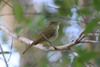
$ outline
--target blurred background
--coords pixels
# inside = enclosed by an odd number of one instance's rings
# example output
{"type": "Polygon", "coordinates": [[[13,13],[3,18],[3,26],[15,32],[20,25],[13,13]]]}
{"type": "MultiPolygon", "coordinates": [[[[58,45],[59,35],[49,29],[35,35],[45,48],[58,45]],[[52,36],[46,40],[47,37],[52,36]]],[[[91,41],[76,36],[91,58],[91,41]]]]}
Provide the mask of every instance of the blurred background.
{"type": "MultiPolygon", "coordinates": [[[[19,36],[23,36],[28,38],[32,40],[34,40],[39,33],[37,30],[38,29],[41,31],[48,26],[49,22],[51,21],[62,22],[62,24],[60,24],[59,33],[59,35],[56,41],[52,42],[56,45],[63,45],[73,41],[78,35],[86,26],[86,25],[94,19],[100,17],[100,7],[99,9],[100,4],[100,0],[0,0],[0,24],[5,25],[10,31],[15,33],[19,36]],[[84,18],[82,17],[83,15],[84,17],[84,18]],[[84,19],[85,17],[85,21],[84,19]]],[[[99,67],[100,65],[100,56],[99,51],[100,53],[100,47],[98,44],[86,43],[81,43],[76,46],[72,47],[72,49],[78,53],[81,57],[78,58],[76,57],[72,54],[65,50],[59,51],[46,51],[35,48],[34,47],[30,49],[24,54],[22,54],[22,53],[28,45],[19,41],[15,39],[14,39],[1,30],[0,31],[0,44],[2,47],[5,54],[4,54],[8,63],[9,67],[85,67],[85,63],[89,61],[95,65],[89,64],[91,65],[89,66],[94,67],[94,65],[99,67]]],[[[2,53],[0,53],[0,67],[6,67],[6,65],[3,58],[2,53]]],[[[94,36],[89,36],[91,37],[87,37],[87,39],[92,40],[98,40],[98,37],[94,36]]],[[[96,25],[92,32],[96,32],[100,25],[96,25]]]]}

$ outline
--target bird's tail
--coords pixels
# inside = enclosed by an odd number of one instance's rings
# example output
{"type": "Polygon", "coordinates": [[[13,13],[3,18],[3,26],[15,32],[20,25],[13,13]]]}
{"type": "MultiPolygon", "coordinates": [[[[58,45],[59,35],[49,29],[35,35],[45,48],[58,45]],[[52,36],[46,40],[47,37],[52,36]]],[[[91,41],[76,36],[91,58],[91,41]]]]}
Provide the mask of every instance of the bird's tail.
{"type": "Polygon", "coordinates": [[[37,41],[35,41],[25,49],[23,53],[23,54],[27,53],[25,52],[34,45],[36,45],[37,41]]]}

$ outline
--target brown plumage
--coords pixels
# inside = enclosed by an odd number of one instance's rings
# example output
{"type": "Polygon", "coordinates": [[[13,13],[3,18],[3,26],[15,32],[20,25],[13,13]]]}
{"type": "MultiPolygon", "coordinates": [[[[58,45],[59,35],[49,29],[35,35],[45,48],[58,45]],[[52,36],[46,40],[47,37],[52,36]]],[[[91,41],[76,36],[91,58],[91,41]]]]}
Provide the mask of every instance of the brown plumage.
{"type": "Polygon", "coordinates": [[[59,24],[56,22],[51,22],[48,26],[48,27],[43,30],[41,35],[40,33],[35,39],[33,43],[27,47],[23,53],[24,54],[31,46],[36,45],[40,43],[43,44],[49,42],[42,36],[44,35],[46,38],[52,42],[53,41],[57,38],[58,34],[58,30],[59,24]],[[42,34],[43,34],[43,35],[42,35],[42,34]]]}
{"type": "Polygon", "coordinates": [[[45,35],[47,39],[49,39],[56,34],[56,31],[54,29],[46,30],[46,31],[45,30],[42,32],[42,34],[39,34],[36,39],[34,40],[34,42],[32,43],[34,45],[38,44],[38,43],[45,43],[45,41],[48,41],[42,36],[45,35]],[[42,35],[42,34],[44,34],[42,35]]]}

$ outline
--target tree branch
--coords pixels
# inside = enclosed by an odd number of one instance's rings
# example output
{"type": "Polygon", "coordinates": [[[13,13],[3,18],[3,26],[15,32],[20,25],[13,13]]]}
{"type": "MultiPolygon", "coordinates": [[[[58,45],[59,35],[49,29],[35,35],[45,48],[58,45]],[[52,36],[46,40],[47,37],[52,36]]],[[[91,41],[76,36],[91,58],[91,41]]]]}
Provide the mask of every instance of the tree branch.
{"type": "Polygon", "coordinates": [[[4,54],[1,44],[0,43],[0,47],[2,54],[3,57],[6,65],[6,67],[8,67],[8,65],[5,57],[4,54]]]}
{"type": "Polygon", "coordinates": [[[13,8],[11,5],[4,0],[0,0],[2,1],[10,7],[13,8]]]}
{"type": "Polygon", "coordinates": [[[80,41],[80,43],[100,43],[98,41],[90,40],[84,40],[80,41]]]}
{"type": "MultiPolygon", "coordinates": [[[[97,41],[85,40],[79,41],[79,40],[82,35],[84,31],[84,29],[74,41],[64,45],[59,46],[55,46],[56,48],[56,50],[68,50],[73,54],[76,56],[77,56],[79,55],[75,52],[69,49],[71,48],[71,47],[78,44],[79,43],[97,43],[97,41]]],[[[29,39],[24,37],[18,36],[10,31],[8,28],[3,25],[0,25],[0,29],[2,30],[13,38],[20,40],[20,41],[29,45],[33,43],[33,41],[29,39]]],[[[36,44],[38,45],[33,45],[33,46],[42,50],[44,50],[55,51],[54,47],[52,46],[48,46],[41,44],[36,44]]]]}

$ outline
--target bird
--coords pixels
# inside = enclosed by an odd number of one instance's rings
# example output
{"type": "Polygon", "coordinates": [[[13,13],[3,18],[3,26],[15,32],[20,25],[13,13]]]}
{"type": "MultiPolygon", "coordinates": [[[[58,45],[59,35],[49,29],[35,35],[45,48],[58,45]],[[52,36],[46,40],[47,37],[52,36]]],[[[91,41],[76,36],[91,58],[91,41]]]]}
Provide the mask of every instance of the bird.
{"type": "Polygon", "coordinates": [[[48,27],[43,30],[37,37],[35,38],[32,44],[31,44],[24,50],[23,55],[30,47],[32,47],[33,45],[37,45],[37,44],[45,44],[48,43],[48,40],[49,40],[50,42],[52,42],[57,39],[58,35],[59,24],[60,24],[60,22],[51,21],[48,26],[48,27]],[[46,38],[48,39],[47,41],[46,38]],[[44,34],[42,35],[42,34],[44,34]],[[44,36],[46,36],[44,37],[44,36]],[[45,37],[47,37],[45,38],[45,37]],[[41,33],[42,33],[42,34],[41,33]],[[44,35],[44,36],[43,35],[44,35]]]}

